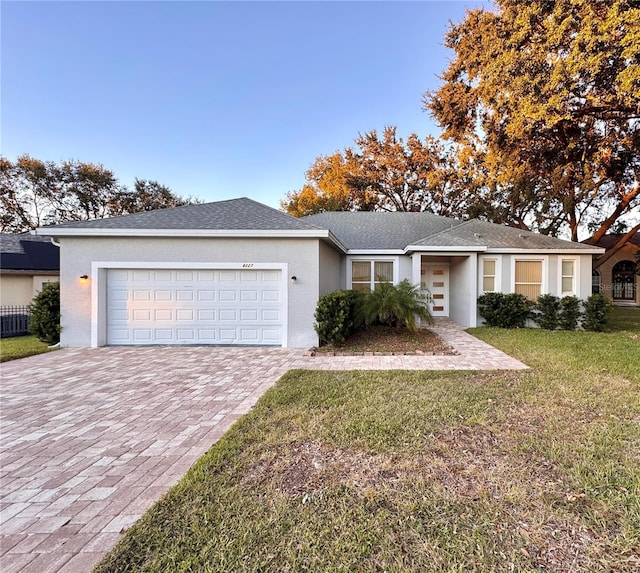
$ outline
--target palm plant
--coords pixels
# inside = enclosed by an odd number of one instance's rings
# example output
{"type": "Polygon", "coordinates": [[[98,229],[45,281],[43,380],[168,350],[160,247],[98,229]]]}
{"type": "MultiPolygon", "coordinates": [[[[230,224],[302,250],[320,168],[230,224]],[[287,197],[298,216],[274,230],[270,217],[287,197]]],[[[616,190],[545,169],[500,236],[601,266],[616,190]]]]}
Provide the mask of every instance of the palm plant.
{"type": "Polygon", "coordinates": [[[406,278],[397,285],[384,281],[377,283],[375,290],[368,294],[362,302],[361,307],[362,318],[368,325],[377,323],[398,328],[404,326],[415,332],[419,327],[419,318],[432,324],[433,320],[428,305],[430,297],[422,291],[420,285],[412,285],[406,278]]]}

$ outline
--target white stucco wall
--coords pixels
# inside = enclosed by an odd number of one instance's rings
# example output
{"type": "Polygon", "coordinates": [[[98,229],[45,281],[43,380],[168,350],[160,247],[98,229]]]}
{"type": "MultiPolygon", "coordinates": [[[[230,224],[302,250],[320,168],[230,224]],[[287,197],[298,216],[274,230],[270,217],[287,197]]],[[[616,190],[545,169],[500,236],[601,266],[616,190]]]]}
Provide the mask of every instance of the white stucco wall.
{"type": "Polygon", "coordinates": [[[344,264],[344,258],[337,251],[321,241],[318,242],[319,248],[320,274],[319,279],[319,295],[321,296],[339,289],[344,288],[341,278],[344,274],[343,270],[344,264]]]}
{"type": "Polygon", "coordinates": [[[91,345],[92,295],[93,282],[98,281],[99,305],[104,305],[104,280],[107,273],[103,271],[92,277],[93,262],[194,263],[286,263],[288,323],[287,334],[289,347],[309,347],[317,344],[317,336],[313,328],[313,316],[319,293],[320,278],[319,267],[319,241],[315,239],[229,239],[207,238],[150,238],[130,237],[126,238],[60,238],[61,258],[60,263],[61,285],[61,342],[63,346],[84,347],[91,345]],[[79,277],[86,274],[90,276],[90,281],[82,282],[79,277]],[[289,278],[294,275],[298,278],[293,285],[289,278]]]}
{"type": "MultiPolygon", "coordinates": [[[[528,254],[495,254],[486,253],[479,258],[492,258],[497,260],[496,290],[499,292],[508,293],[514,292],[514,282],[515,260],[522,259],[536,259],[543,260],[543,277],[542,294],[552,294],[559,297],[568,295],[561,292],[561,265],[563,260],[573,260],[575,264],[575,296],[583,300],[587,299],[591,294],[592,255],[558,254],[544,254],[540,255],[528,254]]],[[[479,260],[477,275],[477,281],[478,295],[482,294],[482,268],[479,260]]],[[[478,314],[478,325],[484,322],[478,314]]]]}
{"type": "Polygon", "coordinates": [[[449,294],[450,300],[449,315],[451,319],[462,325],[467,327],[476,326],[476,320],[477,312],[476,308],[477,292],[477,255],[473,253],[467,256],[453,256],[450,258],[449,277],[449,294]]]}

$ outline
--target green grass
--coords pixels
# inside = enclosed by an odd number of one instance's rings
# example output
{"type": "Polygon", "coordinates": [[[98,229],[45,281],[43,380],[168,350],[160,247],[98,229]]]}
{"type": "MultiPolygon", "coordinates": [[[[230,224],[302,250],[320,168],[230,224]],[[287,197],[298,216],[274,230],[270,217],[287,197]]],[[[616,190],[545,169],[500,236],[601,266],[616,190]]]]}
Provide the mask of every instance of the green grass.
{"type": "Polygon", "coordinates": [[[636,332],[640,332],[640,308],[636,307],[626,307],[614,306],[608,317],[607,324],[607,331],[613,332],[615,331],[626,330],[636,332]]]}
{"type": "Polygon", "coordinates": [[[185,478],[132,527],[96,570],[102,572],[147,571],[328,571],[433,571],[437,572],[538,571],[640,571],[640,329],[632,327],[604,333],[477,329],[472,333],[533,366],[530,371],[473,373],[439,372],[288,372],[189,472],[185,478]]]}
{"type": "Polygon", "coordinates": [[[42,353],[49,351],[47,344],[39,341],[35,336],[23,336],[0,339],[0,362],[4,362],[42,353]]]}

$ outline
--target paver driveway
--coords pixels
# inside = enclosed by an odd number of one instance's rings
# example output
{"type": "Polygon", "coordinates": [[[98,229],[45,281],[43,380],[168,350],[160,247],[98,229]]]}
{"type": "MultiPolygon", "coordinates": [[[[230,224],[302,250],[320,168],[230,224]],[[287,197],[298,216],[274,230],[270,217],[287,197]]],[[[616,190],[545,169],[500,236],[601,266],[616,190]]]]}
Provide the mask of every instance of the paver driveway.
{"type": "Polygon", "coordinates": [[[405,356],[309,358],[299,350],[259,348],[166,347],[130,348],[68,349],[2,364],[2,420],[0,482],[0,571],[64,572],[87,572],[116,543],[122,532],[135,521],[184,474],[191,465],[285,372],[292,368],[340,369],[353,368],[459,369],[524,368],[522,364],[446,323],[440,323],[437,332],[461,353],[457,356],[405,356]]]}

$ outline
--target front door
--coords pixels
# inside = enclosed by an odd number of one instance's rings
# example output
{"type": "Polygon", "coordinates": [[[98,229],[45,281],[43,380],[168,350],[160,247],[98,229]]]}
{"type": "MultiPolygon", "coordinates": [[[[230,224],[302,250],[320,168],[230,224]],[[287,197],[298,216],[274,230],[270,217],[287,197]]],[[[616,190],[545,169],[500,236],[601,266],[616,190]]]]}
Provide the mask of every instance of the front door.
{"type": "Polygon", "coordinates": [[[449,264],[434,264],[430,263],[423,266],[421,270],[421,282],[422,288],[430,294],[431,301],[429,306],[432,316],[437,317],[449,317],[449,264]]]}
{"type": "Polygon", "coordinates": [[[631,261],[620,261],[612,268],[613,290],[613,299],[623,301],[635,301],[635,264],[631,261]]]}

